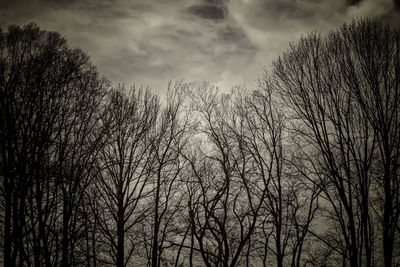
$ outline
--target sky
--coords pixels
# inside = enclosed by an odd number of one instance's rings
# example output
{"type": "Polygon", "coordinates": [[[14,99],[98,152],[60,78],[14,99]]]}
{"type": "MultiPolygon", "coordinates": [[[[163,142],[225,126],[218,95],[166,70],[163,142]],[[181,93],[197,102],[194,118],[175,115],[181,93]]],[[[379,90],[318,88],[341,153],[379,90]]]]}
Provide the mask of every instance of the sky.
{"type": "Polygon", "coordinates": [[[23,25],[32,22],[37,23],[42,30],[57,31],[67,39],[70,46],[81,48],[88,54],[100,73],[107,77],[114,84],[122,84],[149,87],[158,92],[164,92],[169,81],[207,81],[226,90],[238,85],[245,85],[249,88],[256,86],[258,78],[262,77],[265,70],[269,69],[273,61],[288,48],[290,42],[296,42],[300,36],[315,31],[323,34],[335,29],[353,18],[374,16],[382,19],[395,26],[400,25],[400,0],[81,0],[0,0],[0,26],[4,28],[11,24],[23,25]]]}

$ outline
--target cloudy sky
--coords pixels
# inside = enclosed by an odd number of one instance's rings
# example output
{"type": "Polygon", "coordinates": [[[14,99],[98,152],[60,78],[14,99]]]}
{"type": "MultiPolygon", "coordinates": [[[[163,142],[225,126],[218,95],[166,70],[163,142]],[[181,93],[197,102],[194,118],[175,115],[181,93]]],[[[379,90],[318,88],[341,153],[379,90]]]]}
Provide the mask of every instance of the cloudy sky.
{"type": "Polygon", "coordinates": [[[367,16],[379,17],[397,26],[400,22],[400,0],[83,0],[0,0],[0,26],[4,27],[10,24],[25,24],[33,21],[43,29],[59,32],[67,38],[71,47],[79,47],[88,53],[100,72],[111,80],[114,84],[121,83],[128,85],[147,85],[157,91],[164,91],[169,80],[208,81],[227,90],[235,85],[244,84],[248,87],[255,86],[257,78],[270,66],[272,61],[288,47],[289,42],[294,42],[302,35],[313,31],[328,32],[354,17],[367,16]]]}

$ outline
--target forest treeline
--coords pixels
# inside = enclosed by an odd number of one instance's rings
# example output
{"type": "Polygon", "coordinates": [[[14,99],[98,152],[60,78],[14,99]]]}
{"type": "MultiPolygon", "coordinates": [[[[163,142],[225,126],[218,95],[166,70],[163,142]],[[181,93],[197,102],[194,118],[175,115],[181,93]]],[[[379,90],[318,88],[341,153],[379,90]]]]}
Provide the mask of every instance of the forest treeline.
{"type": "Polygon", "coordinates": [[[271,70],[259,79],[256,89],[239,87],[226,94],[209,83],[170,83],[167,93],[161,97],[149,89],[114,86],[98,73],[83,51],[70,48],[61,34],[40,30],[37,25],[11,26],[0,32],[0,198],[1,261],[6,266],[291,266],[398,266],[400,262],[399,185],[400,143],[400,32],[376,20],[358,19],[326,35],[309,34],[290,46],[272,65],[271,70]]]}

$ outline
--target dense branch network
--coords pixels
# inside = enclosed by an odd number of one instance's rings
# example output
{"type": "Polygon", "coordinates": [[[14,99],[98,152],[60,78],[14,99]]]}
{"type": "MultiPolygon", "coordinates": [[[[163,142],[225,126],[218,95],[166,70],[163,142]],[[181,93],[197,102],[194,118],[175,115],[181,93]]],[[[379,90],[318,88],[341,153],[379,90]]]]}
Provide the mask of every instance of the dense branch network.
{"type": "Polygon", "coordinates": [[[261,78],[256,89],[236,88],[227,93],[208,83],[170,83],[166,94],[160,97],[148,89],[113,86],[97,72],[85,53],[78,49],[71,49],[59,34],[43,31],[33,24],[22,27],[12,26],[0,33],[0,197],[1,263],[7,266],[261,266],[397,266],[400,262],[400,191],[400,89],[400,33],[376,20],[354,20],[326,36],[311,34],[302,38],[273,63],[271,72],[261,78]]]}

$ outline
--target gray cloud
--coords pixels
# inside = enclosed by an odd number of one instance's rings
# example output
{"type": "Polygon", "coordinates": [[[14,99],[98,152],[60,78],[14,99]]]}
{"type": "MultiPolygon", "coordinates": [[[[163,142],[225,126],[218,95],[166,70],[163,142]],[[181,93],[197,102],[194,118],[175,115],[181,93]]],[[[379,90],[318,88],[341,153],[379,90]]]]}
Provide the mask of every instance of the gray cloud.
{"type": "Polygon", "coordinates": [[[353,5],[359,4],[358,3],[362,0],[347,0],[348,4],[353,5]]]}
{"type": "Polygon", "coordinates": [[[220,6],[207,4],[196,4],[188,8],[190,13],[192,13],[202,18],[216,20],[220,20],[225,18],[225,13],[224,9],[220,6]]]}
{"type": "Polygon", "coordinates": [[[5,0],[0,5],[0,26],[11,24],[24,24],[35,21],[44,29],[58,31],[67,38],[72,47],[77,46],[88,52],[100,72],[116,83],[149,85],[156,90],[164,90],[169,79],[206,80],[219,85],[226,89],[237,84],[245,83],[250,87],[254,86],[257,78],[261,76],[264,67],[268,67],[275,58],[292,42],[296,41],[299,36],[315,30],[325,32],[332,30],[355,16],[378,16],[393,24],[398,23],[398,0],[338,0],[199,0],[116,0],[112,1],[100,0],[69,1],[31,0],[5,0]]]}

